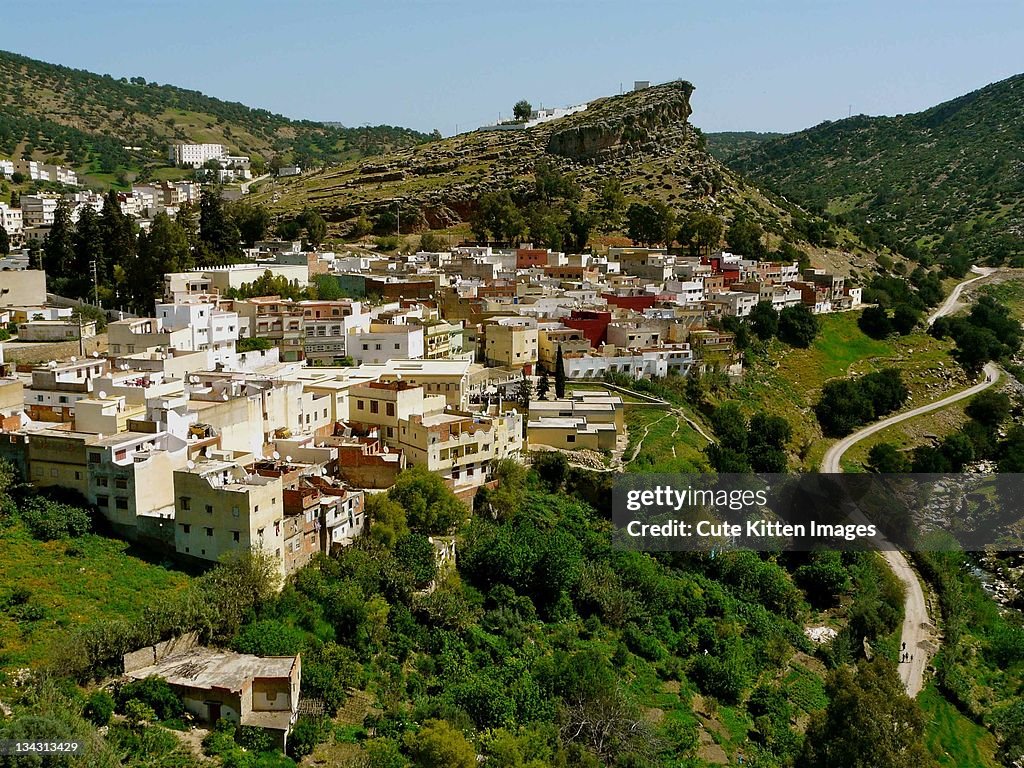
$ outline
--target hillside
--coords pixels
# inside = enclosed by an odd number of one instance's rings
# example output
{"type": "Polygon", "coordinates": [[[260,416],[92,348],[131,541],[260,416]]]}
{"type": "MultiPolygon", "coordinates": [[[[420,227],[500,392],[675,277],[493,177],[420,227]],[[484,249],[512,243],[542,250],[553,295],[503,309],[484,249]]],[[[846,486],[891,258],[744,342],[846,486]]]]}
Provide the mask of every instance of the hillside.
{"type": "Polygon", "coordinates": [[[856,117],[821,125],[756,146],[731,160],[733,167],[788,198],[836,214],[841,222],[849,222],[870,242],[891,242],[912,256],[917,248],[933,252],[937,257],[954,256],[972,261],[979,258],[995,262],[1024,259],[1024,75],[1018,75],[919,113],[892,117],[856,117]]]}
{"type": "Polygon", "coordinates": [[[689,124],[691,83],[677,80],[636,92],[596,99],[585,110],[522,130],[479,130],[367,160],[350,162],[293,180],[278,180],[263,188],[260,196],[280,214],[313,205],[344,234],[357,216],[380,217],[400,206],[403,232],[456,227],[470,218],[483,192],[507,190],[514,196],[528,196],[535,185],[534,169],[541,163],[571,177],[581,188],[583,205],[593,203],[608,180],[618,180],[627,201],[662,201],[679,214],[695,211],[711,211],[728,222],[740,213],[763,226],[770,234],[770,247],[776,247],[784,236],[796,243],[802,239],[793,233],[796,218],[807,218],[803,211],[761,191],[718,162],[706,151],[704,136],[689,124]]]}
{"type": "Polygon", "coordinates": [[[738,154],[751,151],[765,142],[784,136],[785,134],[770,132],[740,131],[734,132],[712,132],[704,134],[707,141],[707,148],[711,155],[721,162],[725,163],[738,154]]]}
{"type": "Polygon", "coordinates": [[[0,156],[54,160],[70,164],[96,181],[109,182],[120,172],[135,174],[147,167],[151,173],[164,164],[169,141],[223,143],[233,151],[267,161],[276,156],[303,164],[340,161],[414,145],[429,139],[427,135],[407,129],[387,126],[348,128],[305,121],[295,121],[270,112],[212,98],[195,91],[147,82],[143,78],[119,79],[38,61],[0,50],[0,156]]]}

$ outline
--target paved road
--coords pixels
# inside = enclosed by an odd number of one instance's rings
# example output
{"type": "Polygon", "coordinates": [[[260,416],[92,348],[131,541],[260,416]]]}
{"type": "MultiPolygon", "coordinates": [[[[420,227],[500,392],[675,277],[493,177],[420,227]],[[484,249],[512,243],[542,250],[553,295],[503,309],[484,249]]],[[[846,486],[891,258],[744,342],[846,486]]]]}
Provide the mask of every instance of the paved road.
{"type": "Polygon", "coordinates": [[[937,319],[953,312],[959,307],[959,299],[964,288],[971,284],[988,276],[996,271],[996,269],[976,266],[972,266],[971,271],[978,276],[963,281],[956,286],[940,307],[936,309],[928,319],[928,326],[932,325],[937,319]]]}
{"type": "MultiPolygon", "coordinates": [[[[899,672],[908,695],[913,698],[919,693],[923,685],[924,673],[930,657],[938,648],[921,583],[903,553],[893,548],[885,548],[882,554],[891,570],[903,584],[906,592],[901,640],[914,661],[899,664],[899,672]]],[[[970,397],[994,385],[1002,374],[997,366],[990,362],[984,368],[985,378],[977,384],[940,400],[882,420],[866,427],[842,439],[829,448],[821,464],[821,472],[840,473],[842,456],[856,443],[895,424],[942,408],[950,404],[970,397]]],[[[964,281],[957,285],[940,307],[927,319],[930,326],[937,318],[950,314],[959,306],[959,297],[966,286],[991,274],[994,270],[987,268],[971,267],[978,276],[964,281]]],[[[850,517],[856,522],[868,522],[859,511],[850,517]]]]}

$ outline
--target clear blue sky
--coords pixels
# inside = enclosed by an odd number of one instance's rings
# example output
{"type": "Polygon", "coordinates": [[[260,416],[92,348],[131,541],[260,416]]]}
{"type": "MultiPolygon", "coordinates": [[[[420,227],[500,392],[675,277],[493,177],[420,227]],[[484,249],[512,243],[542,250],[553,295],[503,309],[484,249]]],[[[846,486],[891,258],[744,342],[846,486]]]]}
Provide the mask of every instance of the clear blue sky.
{"type": "Polygon", "coordinates": [[[614,93],[638,78],[657,82],[684,77],[695,84],[693,123],[707,130],[793,131],[852,113],[897,114],[921,109],[1024,70],[1024,3],[1019,0],[770,0],[686,0],[610,2],[603,0],[369,0],[360,3],[347,0],[50,0],[2,0],[0,47],[48,61],[116,76],[140,76],[301,118],[341,121],[347,125],[389,123],[450,134],[507,116],[519,97],[544,106],[566,105],[614,93]]]}

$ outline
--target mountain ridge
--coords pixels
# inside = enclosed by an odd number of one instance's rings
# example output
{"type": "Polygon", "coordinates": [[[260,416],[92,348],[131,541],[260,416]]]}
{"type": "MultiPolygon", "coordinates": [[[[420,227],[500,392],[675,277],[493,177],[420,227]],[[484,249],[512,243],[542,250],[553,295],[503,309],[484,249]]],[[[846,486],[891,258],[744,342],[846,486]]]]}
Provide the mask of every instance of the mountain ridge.
{"type": "Polygon", "coordinates": [[[830,212],[839,223],[852,226],[870,244],[884,243],[914,257],[1018,263],[1024,260],[1024,77],[1021,73],[919,112],[889,117],[854,116],[845,120],[827,121],[800,132],[768,141],[730,158],[730,166],[781,195],[817,210],[830,212]]]}
{"type": "Polygon", "coordinates": [[[67,163],[98,181],[109,181],[117,172],[134,174],[162,165],[170,141],[223,143],[236,152],[269,161],[276,156],[287,162],[309,163],[334,162],[372,154],[429,140],[431,136],[405,128],[390,126],[347,128],[306,120],[294,120],[270,111],[211,97],[194,90],[148,82],[143,78],[118,78],[36,60],[16,53],[0,51],[0,153],[13,157],[27,156],[67,163]]]}

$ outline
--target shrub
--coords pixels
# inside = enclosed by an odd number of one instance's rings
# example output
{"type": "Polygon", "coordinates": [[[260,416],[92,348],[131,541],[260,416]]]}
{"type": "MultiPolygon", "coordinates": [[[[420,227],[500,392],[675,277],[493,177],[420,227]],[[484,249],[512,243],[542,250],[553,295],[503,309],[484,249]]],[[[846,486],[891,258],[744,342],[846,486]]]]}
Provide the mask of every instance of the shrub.
{"type": "Polygon", "coordinates": [[[26,500],[19,509],[19,515],[35,538],[46,541],[78,537],[88,533],[93,525],[88,511],[72,505],[54,501],[41,496],[33,496],[26,500]]]}
{"type": "Polygon", "coordinates": [[[129,703],[133,701],[141,702],[151,708],[160,720],[172,719],[180,716],[185,711],[182,701],[163,677],[152,676],[144,679],[130,682],[121,686],[117,691],[116,698],[119,710],[127,714],[126,710],[129,703]]]}
{"type": "Polygon", "coordinates": [[[83,712],[83,716],[92,723],[98,726],[104,726],[108,724],[114,711],[114,701],[112,696],[105,691],[94,691],[89,697],[83,712]]]}

